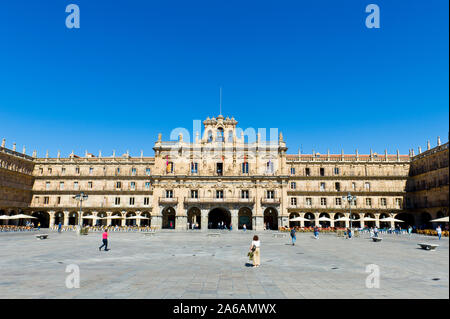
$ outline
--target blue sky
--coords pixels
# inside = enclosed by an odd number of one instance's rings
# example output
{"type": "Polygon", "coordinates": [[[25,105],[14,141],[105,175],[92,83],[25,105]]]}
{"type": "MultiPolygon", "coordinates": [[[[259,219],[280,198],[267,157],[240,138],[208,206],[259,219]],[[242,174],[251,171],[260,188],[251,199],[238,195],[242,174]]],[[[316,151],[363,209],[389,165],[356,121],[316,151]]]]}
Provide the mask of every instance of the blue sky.
{"type": "Polygon", "coordinates": [[[177,127],[192,129],[192,120],[219,115],[219,87],[223,86],[223,116],[234,116],[242,128],[278,128],[283,134],[292,155],[301,147],[304,153],[316,152],[353,153],[356,148],[362,153],[400,150],[405,155],[411,147],[425,146],[428,139],[435,145],[437,135],[447,142],[449,128],[448,1],[393,1],[333,1],[266,0],[192,1],[146,1],[43,0],[39,1],[3,1],[0,10],[0,138],[6,137],[9,149],[15,141],[19,151],[26,144],[28,154],[35,148],[42,157],[48,148],[50,156],[56,156],[58,148],[65,157],[73,150],[81,156],[87,150],[95,154],[101,149],[104,156],[128,151],[138,157],[142,148],[147,156],[153,155],[152,148],[159,132],[168,140],[171,130],[177,127]],[[375,2],[381,9],[381,29],[365,28],[365,6],[375,2]],[[72,2],[80,6],[81,29],[67,29],[65,6],[72,2]]]}

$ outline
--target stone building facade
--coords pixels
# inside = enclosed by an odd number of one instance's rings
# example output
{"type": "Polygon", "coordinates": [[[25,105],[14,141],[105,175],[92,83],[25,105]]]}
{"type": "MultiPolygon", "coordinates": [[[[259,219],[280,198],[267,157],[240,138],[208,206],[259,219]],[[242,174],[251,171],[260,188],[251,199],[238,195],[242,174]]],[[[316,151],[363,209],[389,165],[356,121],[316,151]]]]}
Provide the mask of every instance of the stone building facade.
{"type": "Polygon", "coordinates": [[[15,214],[21,211],[37,217],[43,226],[51,226],[60,222],[64,225],[78,225],[80,203],[73,197],[83,191],[89,197],[82,204],[83,223],[96,223],[88,217],[105,217],[97,221],[107,225],[119,225],[134,224],[183,230],[194,223],[202,230],[215,227],[221,221],[235,230],[245,225],[249,229],[263,230],[266,226],[272,229],[292,225],[289,219],[295,216],[302,216],[311,220],[295,224],[299,226],[327,225],[334,226],[349,226],[349,222],[334,222],[338,217],[348,217],[351,208],[353,226],[366,225],[393,226],[380,224],[380,218],[408,214],[405,204],[406,188],[409,177],[411,155],[389,154],[334,154],[287,154],[286,144],[281,133],[269,141],[261,139],[259,132],[251,142],[238,127],[236,119],[221,116],[205,119],[203,136],[196,135],[193,141],[184,141],[181,133],[176,141],[163,141],[160,133],[153,147],[155,157],[132,157],[127,153],[120,156],[95,156],[86,152],[84,158],[75,155],[39,158],[8,150],[3,146],[0,150],[0,214],[15,214]],[[349,193],[357,197],[351,206],[342,198],[349,193]],[[319,221],[320,217],[327,217],[331,221],[319,221]]]}
{"type": "Polygon", "coordinates": [[[435,148],[431,148],[429,143],[426,151],[422,153],[419,148],[419,154],[411,158],[410,172],[407,184],[407,193],[406,204],[408,209],[410,222],[416,224],[425,228],[430,226],[428,221],[432,218],[438,218],[448,216],[449,202],[449,155],[448,142],[442,145],[439,137],[435,148]]]}

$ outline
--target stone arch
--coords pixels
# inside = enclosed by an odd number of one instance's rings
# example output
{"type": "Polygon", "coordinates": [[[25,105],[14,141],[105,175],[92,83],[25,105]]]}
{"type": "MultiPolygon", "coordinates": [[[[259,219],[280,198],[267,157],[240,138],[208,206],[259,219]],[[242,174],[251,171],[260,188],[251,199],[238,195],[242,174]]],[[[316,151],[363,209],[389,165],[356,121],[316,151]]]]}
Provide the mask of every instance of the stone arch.
{"type": "Polygon", "coordinates": [[[134,218],[129,218],[132,217],[136,217],[136,213],[134,212],[127,212],[125,215],[125,224],[128,226],[136,226],[137,224],[137,220],[134,218]]]}
{"type": "Polygon", "coordinates": [[[345,217],[345,214],[341,212],[336,212],[334,216],[334,224],[336,228],[345,228],[346,224],[346,222],[344,221],[336,221],[337,219],[345,217]]]}
{"type": "Polygon", "coordinates": [[[94,216],[92,212],[83,212],[82,215],[82,225],[85,226],[92,226],[94,225],[96,221],[93,219],[89,218],[85,218],[85,217],[89,217],[94,216]]]}
{"type": "Polygon", "coordinates": [[[361,214],[356,212],[352,212],[350,216],[350,221],[352,229],[354,227],[361,227],[362,222],[358,220],[359,219],[361,218],[361,214]],[[357,220],[359,221],[353,221],[356,220],[357,220]]]}
{"type": "Polygon", "coordinates": [[[174,208],[172,207],[167,207],[163,209],[162,214],[162,228],[165,229],[175,229],[176,217],[176,212],[174,208]]]}
{"type": "Polygon", "coordinates": [[[422,229],[430,229],[432,228],[432,224],[430,221],[432,218],[431,214],[427,212],[422,212],[419,217],[419,228],[422,229]]]}
{"type": "Polygon", "coordinates": [[[188,209],[187,214],[187,222],[188,222],[190,226],[189,229],[193,229],[192,225],[194,225],[194,228],[197,229],[201,229],[202,225],[201,224],[201,210],[197,207],[192,207],[188,209]],[[198,224],[198,228],[197,226],[198,224]]]}
{"type": "Polygon", "coordinates": [[[394,217],[405,222],[403,223],[401,223],[403,227],[403,228],[407,228],[410,226],[416,225],[415,224],[415,217],[413,214],[405,212],[403,212],[398,214],[394,217]]]}
{"type": "MultiPolygon", "coordinates": [[[[362,226],[367,226],[368,228],[377,226],[375,221],[368,221],[364,220],[364,225],[362,226]]],[[[376,218],[374,214],[372,213],[365,213],[364,216],[364,218],[368,217],[372,218],[376,218]]]]}
{"type": "Polygon", "coordinates": [[[111,226],[121,226],[122,224],[123,216],[121,212],[116,212],[118,211],[111,213],[111,217],[115,217],[113,218],[111,218],[111,226]],[[121,218],[116,218],[119,217],[121,218]]]}
{"type": "MultiPolygon", "coordinates": [[[[298,221],[289,221],[289,227],[300,227],[300,222],[298,221]]],[[[299,213],[295,212],[291,213],[290,212],[289,219],[291,219],[297,217],[301,216],[300,215],[299,213]]]]}
{"type": "Polygon", "coordinates": [[[217,207],[212,209],[211,209],[209,213],[208,214],[208,228],[212,229],[216,229],[219,228],[219,223],[223,223],[228,229],[231,223],[231,213],[226,209],[222,207],[217,207]]]}
{"type": "MultiPolygon", "coordinates": [[[[331,226],[331,222],[329,221],[319,221],[320,225],[323,227],[329,227],[331,226]]],[[[319,218],[321,217],[325,217],[330,218],[330,217],[329,213],[323,212],[321,214],[320,212],[319,218]]]]}
{"type": "Polygon", "coordinates": [[[72,226],[78,225],[79,221],[78,222],[78,217],[79,213],[77,212],[71,212],[69,213],[68,224],[72,226]]]}
{"type": "Polygon", "coordinates": [[[141,213],[140,216],[148,218],[149,219],[141,219],[140,223],[141,223],[140,225],[144,227],[152,225],[151,224],[151,216],[150,212],[146,211],[145,211],[141,213]]]}
{"type": "Polygon", "coordinates": [[[96,215],[99,217],[101,217],[95,221],[96,225],[102,226],[106,226],[107,225],[107,221],[106,216],[107,218],[107,213],[105,212],[100,212],[96,215]],[[103,219],[104,218],[106,219],[103,219]]]}
{"type": "Polygon", "coordinates": [[[380,227],[383,228],[389,228],[391,227],[390,222],[382,222],[381,219],[391,217],[390,214],[389,214],[385,212],[382,213],[381,213],[379,218],[380,222],[380,227]]]}
{"type": "Polygon", "coordinates": [[[271,230],[278,230],[278,210],[272,207],[269,207],[264,210],[264,224],[266,225],[266,229],[271,230]]]}
{"type": "Polygon", "coordinates": [[[49,227],[50,217],[49,213],[44,211],[39,211],[31,213],[33,214],[31,215],[37,218],[33,220],[35,227],[37,227],[39,222],[41,228],[47,228],[49,227]]]}
{"type": "Polygon", "coordinates": [[[304,221],[305,228],[306,227],[313,227],[315,224],[315,217],[313,213],[309,212],[307,212],[306,214],[305,212],[304,218],[310,220],[308,221],[304,221]]]}
{"type": "Polygon", "coordinates": [[[59,225],[60,222],[62,226],[63,224],[64,226],[64,219],[65,215],[64,212],[60,211],[59,211],[55,213],[54,218],[54,225],[59,225]]]}
{"type": "Polygon", "coordinates": [[[238,214],[238,229],[243,229],[243,226],[245,223],[246,229],[252,229],[253,225],[252,224],[252,210],[249,208],[247,207],[243,207],[239,209],[238,214]]]}

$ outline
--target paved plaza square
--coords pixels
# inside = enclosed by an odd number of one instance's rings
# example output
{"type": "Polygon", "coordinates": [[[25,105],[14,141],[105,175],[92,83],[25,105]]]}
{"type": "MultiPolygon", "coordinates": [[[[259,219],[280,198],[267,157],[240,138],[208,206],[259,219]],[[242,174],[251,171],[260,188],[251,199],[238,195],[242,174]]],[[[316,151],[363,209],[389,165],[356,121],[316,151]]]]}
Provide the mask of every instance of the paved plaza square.
{"type": "Polygon", "coordinates": [[[0,298],[266,298],[449,298],[449,243],[447,238],[438,241],[436,237],[384,235],[381,243],[375,243],[365,235],[350,240],[339,238],[334,234],[321,234],[317,241],[310,233],[298,233],[296,246],[290,245],[290,237],[286,232],[284,237],[275,237],[279,232],[264,231],[257,232],[261,240],[261,268],[251,268],[246,255],[254,232],[239,232],[217,231],[219,237],[209,236],[213,231],[203,232],[191,231],[185,232],[161,231],[152,236],[141,233],[110,233],[109,251],[98,251],[102,233],[92,233],[81,237],[72,232],[50,232],[47,240],[37,240],[34,232],[10,233],[0,233],[0,268],[2,272],[0,279],[0,298]],[[79,265],[80,272],[80,288],[66,288],[66,267],[71,264],[79,265]],[[366,288],[366,267],[371,264],[378,265],[380,273],[380,288],[366,288]],[[436,251],[427,251],[419,248],[420,241],[440,244],[436,251]]]}

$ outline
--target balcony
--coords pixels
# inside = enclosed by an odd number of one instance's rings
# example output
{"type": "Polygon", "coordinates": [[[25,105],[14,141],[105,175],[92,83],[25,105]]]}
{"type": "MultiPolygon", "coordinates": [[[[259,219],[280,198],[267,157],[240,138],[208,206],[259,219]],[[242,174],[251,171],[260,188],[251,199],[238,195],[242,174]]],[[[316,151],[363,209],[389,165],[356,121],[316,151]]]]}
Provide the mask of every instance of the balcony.
{"type": "Polygon", "coordinates": [[[253,204],[256,200],[253,198],[230,197],[219,198],[213,197],[201,197],[197,198],[185,197],[184,199],[184,203],[244,203],[253,204]]]}
{"type": "Polygon", "coordinates": [[[280,204],[280,198],[278,197],[276,198],[261,198],[261,203],[264,204],[280,204]]]}
{"type": "Polygon", "coordinates": [[[178,202],[178,198],[174,197],[174,198],[163,197],[159,197],[159,201],[158,199],[159,204],[177,204],[178,202]]]}

